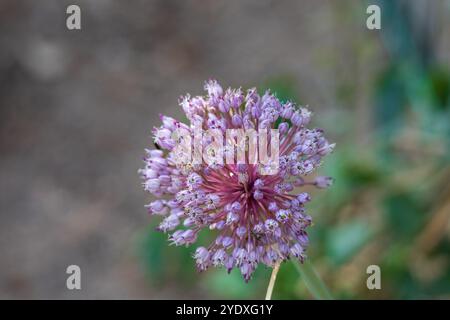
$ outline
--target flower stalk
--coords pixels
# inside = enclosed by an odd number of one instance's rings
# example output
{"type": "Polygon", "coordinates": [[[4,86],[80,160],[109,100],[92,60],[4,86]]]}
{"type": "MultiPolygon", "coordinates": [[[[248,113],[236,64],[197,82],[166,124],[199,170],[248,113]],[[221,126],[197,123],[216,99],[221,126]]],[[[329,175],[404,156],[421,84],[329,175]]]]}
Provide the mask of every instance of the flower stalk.
{"type": "Polygon", "coordinates": [[[274,286],[275,284],[277,275],[280,267],[280,263],[278,262],[277,262],[274,267],[272,271],[272,272],[267,290],[265,298],[265,300],[271,300],[272,295],[274,286]]]}

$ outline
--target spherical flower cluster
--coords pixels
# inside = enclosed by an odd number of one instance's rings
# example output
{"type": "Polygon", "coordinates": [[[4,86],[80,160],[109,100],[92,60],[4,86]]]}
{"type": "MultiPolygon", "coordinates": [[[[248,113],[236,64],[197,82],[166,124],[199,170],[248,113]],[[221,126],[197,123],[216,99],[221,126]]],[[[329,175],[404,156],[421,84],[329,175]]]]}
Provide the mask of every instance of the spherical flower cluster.
{"type": "Polygon", "coordinates": [[[318,177],[309,182],[304,179],[321,164],[322,158],[333,150],[334,146],[323,137],[323,129],[305,127],[310,123],[311,113],[307,108],[295,106],[292,102],[282,103],[269,91],[260,97],[255,88],[247,90],[229,88],[225,90],[214,79],[205,83],[206,96],[182,96],[179,102],[190,123],[185,124],[166,116],[161,116],[162,125],[153,130],[156,149],[147,150],[144,159],[145,167],[139,170],[144,189],[159,198],[147,206],[150,214],[164,217],[157,229],[170,234],[169,241],[176,246],[194,244],[200,231],[206,229],[214,230],[216,238],[208,247],[197,247],[194,256],[199,270],[204,270],[211,266],[222,266],[230,272],[234,267],[239,268],[246,282],[260,263],[273,267],[277,263],[293,257],[303,262],[306,257],[305,252],[309,242],[306,228],[311,225],[311,217],[305,213],[305,204],[311,200],[309,193],[293,194],[294,188],[309,185],[325,188],[332,184],[332,179],[328,177],[318,177]],[[182,129],[193,133],[194,124],[204,130],[249,129],[274,128],[279,130],[279,169],[276,174],[263,175],[259,164],[179,164],[174,151],[177,141],[173,134],[175,130],[182,129]]]}

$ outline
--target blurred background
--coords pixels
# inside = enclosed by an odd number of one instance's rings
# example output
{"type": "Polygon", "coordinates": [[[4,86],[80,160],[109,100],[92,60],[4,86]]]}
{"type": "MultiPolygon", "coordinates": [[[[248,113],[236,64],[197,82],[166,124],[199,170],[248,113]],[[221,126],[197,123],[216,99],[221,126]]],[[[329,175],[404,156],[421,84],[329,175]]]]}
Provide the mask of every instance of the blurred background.
{"type": "MultiPolygon", "coordinates": [[[[153,230],[157,221],[149,217],[144,206],[153,199],[142,190],[137,172],[145,148],[151,145],[151,128],[159,123],[159,113],[181,118],[177,100],[183,93],[201,94],[204,80],[216,77],[224,86],[270,88],[283,100],[292,99],[301,104],[308,104],[315,114],[313,125],[325,128],[331,141],[337,142],[336,151],[327,158],[319,173],[335,177],[335,184],[325,191],[315,192],[308,209],[316,224],[311,229],[310,259],[336,298],[380,299],[450,298],[450,1],[360,1],[188,0],[120,1],[0,0],[0,298],[79,299],[263,298],[271,271],[261,265],[250,283],[246,285],[238,273],[215,269],[199,274],[190,255],[195,248],[169,247],[166,236],[153,230]],[[67,5],[80,5],[82,31],[68,31],[65,25],[67,5]],[[66,289],[66,268],[73,263],[81,267],[82,291],[66,289]],[[381,266],[382,290],[366,289],[366,267],[373,264],[381,266]],[[381,8],[381,30],[366,29],[367,5],[378,4],[381,8]]],[[[281,266],[273,299],[307,299],[311,297],[291,262],[281,266]]]]}

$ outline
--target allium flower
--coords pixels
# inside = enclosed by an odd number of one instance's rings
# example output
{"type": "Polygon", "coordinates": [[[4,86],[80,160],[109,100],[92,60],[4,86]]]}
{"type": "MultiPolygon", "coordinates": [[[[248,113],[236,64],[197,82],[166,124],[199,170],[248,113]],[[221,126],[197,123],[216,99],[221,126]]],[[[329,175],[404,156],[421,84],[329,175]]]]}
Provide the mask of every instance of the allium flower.
{"type": "Polygon", "coordinates": [[[321,164],[322,158],[333,150],[334,146],[323,137],[323,130],[306,128],[311,118],[311,112],[290,102],[282,103],[268,91],[261,97],[254,87],[244,92],[240,89],[223,89],[214,79],[205,83],[206,96],[182,96],[179,102],[190,123],[185,124],[166,116],[161,116],[162,126],[154,128],[154,141],[158,149],[146,150],[145,167],[139,170],[145,190],[160,198],[147,206],[150,213],[164,217],[157,230],[170,233],[169,240],[174,245],[190,245],[196,242],[199,232],[205,229],[215,231],[216,239],[207,247],[197,247],[194,256],[199,270],[204,270],[211,266],[223,266],[229,271],[238,267],[247,282],[260,262],[270,267],[293,256],[303,263],[308,242],[307,227],[311,225],[311,217],[306,214],[305,204],[312,199],[308,193],[293,194],[294,187],[301,187],[308,184],[322,189],[333,183],[330,177],[319,177],[309,182],[304,179],[321,164]],[[200,126],[203,130],[217,129],[224,133],[226,129],[279,129],[279,157],[276,174],[262,175],[261,164],[180,163],[174,147],[182,138],[172,134],[179,128],[194,136],[194,126],[200,126]]]}

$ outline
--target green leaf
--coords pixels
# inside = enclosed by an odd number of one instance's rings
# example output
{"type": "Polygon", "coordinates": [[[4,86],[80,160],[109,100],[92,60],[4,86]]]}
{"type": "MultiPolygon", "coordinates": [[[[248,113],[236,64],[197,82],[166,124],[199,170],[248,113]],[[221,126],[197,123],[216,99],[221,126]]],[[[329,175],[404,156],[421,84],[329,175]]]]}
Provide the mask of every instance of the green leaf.
{"type": "Polygon", "coordinates": [[[333,298],[329,292],[328,288],[325,285],[318,274],[314,269],[308,259],[302,264],[295,262],[294,263],[297,269],[307,288],[314,298],[320,300],[332,300],[333,298]]]}

